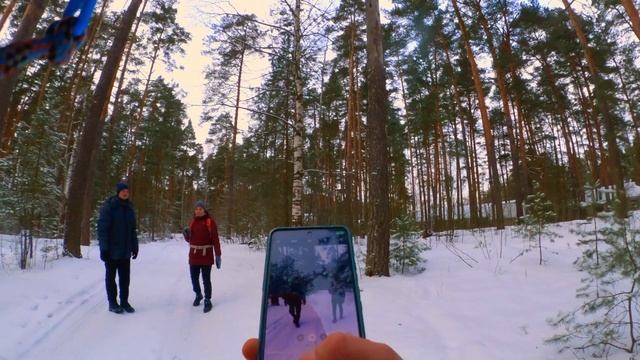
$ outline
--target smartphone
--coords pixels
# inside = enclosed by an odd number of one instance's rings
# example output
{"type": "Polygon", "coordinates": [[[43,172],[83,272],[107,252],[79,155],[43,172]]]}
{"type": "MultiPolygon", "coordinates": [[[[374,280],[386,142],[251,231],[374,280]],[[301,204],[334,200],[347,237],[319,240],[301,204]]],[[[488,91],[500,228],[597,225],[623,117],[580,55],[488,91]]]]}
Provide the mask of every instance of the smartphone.
{"type": "Polygon", "coordinates": [[[339,331],[365,338],[365,335],[352,239],[349,229],[343,226],[324,226],[318,227],[278,228],[271,231],[267,245],[259,336],[260,340],[259,359],[266,360],[298,360],[302,354],[318,344],[332,332],[339,331]]]}

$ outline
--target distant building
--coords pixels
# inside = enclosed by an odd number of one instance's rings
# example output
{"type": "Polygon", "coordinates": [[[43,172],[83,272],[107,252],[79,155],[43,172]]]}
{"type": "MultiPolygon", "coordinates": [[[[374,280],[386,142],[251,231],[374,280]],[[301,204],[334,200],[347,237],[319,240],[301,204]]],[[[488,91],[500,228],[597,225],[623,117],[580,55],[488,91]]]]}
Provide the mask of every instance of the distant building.
{"type": "MultiPolygon", "coordinates": [[[[584,201],[580,203],[582,207],[587,207],[593,204],[602,205],[610,204],[615,198],[615,186],[598,186],[600,187],[585,186],[584,195],[584,201]]],[[[625,183],[625,191],[628,199],[634,202],[640,201],[640,186],[631,181],[625,183]]]]}
{"type": "MultiPolygon", "coordinates": [[[[514,200],[507,200],[509,201],[504,201],[502,205],[503,209],[503,214],[505,219],[513,219],[517,218],[516,204],[514,200]]],[[[493,205],[490,203],[482,203],[481,208],[483,217],[493,217],[493,205]]],[[[463,218],[470,219],[470,208],[468,204],[463,205],[463,218]]]]}

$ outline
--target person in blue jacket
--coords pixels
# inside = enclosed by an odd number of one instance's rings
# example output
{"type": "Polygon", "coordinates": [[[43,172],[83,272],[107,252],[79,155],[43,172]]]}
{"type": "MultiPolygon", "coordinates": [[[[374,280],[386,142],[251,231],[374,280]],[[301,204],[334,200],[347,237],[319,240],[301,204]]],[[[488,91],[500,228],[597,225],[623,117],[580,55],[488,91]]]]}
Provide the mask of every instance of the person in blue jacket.
{"type": "Polygon", "coordinates": [[[105,201],[100,211],[97,229],[100,251],[100,258],[104,262],[106,271],[105,276],[105,282],[110,311],[118,314],[124,311],[131,313],[135,311],[128,301],[130,277],[130,259],[137,259],[139,247],[136,229],[136,218],[134,209],[129,197],[130,196],[128,186],[125,182],[119,182],[116,187],[116,195],[109,198],[105,201]],[[118,273],[120,293],[120,305],[116,300],[118,293],[115,278],[118,273]]]}

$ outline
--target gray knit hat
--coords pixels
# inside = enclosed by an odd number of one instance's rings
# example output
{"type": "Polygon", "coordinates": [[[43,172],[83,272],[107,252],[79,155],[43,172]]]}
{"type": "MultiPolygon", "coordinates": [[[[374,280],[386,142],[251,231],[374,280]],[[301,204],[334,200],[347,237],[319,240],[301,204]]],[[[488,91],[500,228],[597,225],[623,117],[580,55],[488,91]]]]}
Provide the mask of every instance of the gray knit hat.
{"type": "Polygon", "coordinates": [[[196,202],[194,208],[196,208],[200,207],[204,209],[205,211],[206,209],[206,207],[204,201],[200,200],[199,200],[197,201],[196,202]]]}

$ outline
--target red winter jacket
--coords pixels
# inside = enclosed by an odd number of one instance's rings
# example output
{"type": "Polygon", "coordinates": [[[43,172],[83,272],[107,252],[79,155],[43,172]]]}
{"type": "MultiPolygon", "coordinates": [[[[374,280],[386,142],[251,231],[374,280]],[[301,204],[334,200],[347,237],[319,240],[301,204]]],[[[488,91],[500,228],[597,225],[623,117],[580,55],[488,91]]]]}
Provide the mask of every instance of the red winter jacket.
{"type": "Polygon", "coordinates": [[[212,217],[207,212],[204,216],[198,217],[194,217],[190,225],[191,235],[188,239],[184,239],[190,243],[189,256],[189,265],[214,265],[214,250],[216,256],[221,256],[221,251],[220,242],[216,224],[212,217]]]}

